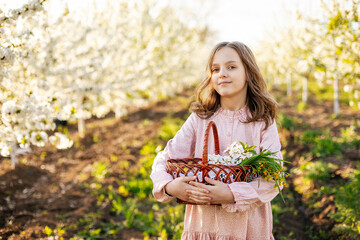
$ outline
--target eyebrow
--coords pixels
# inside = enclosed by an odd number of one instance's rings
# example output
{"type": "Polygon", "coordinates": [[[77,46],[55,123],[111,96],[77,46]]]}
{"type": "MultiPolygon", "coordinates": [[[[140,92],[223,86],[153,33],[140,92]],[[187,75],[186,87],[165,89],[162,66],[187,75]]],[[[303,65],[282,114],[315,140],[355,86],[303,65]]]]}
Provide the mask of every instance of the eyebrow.
{"type": "MultiPolygon", "coordinates": [[[[232,63],[236,63],[239,61],[231,60],[224,63],[227,64],[232,63]]],[[[217,63],[213,63],[212,66],[217,65],[219,64],[217,63]]]]}

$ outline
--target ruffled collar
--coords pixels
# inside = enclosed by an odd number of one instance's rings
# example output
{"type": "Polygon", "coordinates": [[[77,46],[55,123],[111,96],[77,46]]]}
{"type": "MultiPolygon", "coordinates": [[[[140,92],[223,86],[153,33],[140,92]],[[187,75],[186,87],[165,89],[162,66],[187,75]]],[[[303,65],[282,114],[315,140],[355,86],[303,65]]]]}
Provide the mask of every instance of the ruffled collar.
{"type": "Polygon", "coordinates": [[[232,110],[224,109],[221,107],[218,108],[216,116],[218,114],[227,118],[233,119],[237,118],[241,120],[242,121],[246,121],[249,113],[248,107],[245,104],[245,106],[238,110],[232,110]]]}

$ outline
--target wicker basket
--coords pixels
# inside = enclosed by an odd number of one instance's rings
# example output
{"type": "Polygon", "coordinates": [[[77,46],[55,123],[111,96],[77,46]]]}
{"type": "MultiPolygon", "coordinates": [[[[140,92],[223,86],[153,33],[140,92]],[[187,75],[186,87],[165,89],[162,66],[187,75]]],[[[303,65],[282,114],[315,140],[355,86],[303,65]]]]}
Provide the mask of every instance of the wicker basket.
{"type": "MultiPolygon", "coordinates": [[[[239,182],[244,181],[251,181],[254,177],[251,170],[251,166],[247,166],[216,164],[208,164],[208,146],[209,134],[212,127],[213,132],[215,147],[215,154],[220,154],[219,141],[217,129],[216,124],[212,121],[210,121],[205,132],[204,136],[203,151],[202,158],[193,158],[173,159],[169,159],[166,163],[166,171],[171,174],[174,179],[178,177],[191,176],[197,176],[195,181],[205,183],[205,177],[208,177],[212,179],[221,181],[225,183],[239,182]]],[[[177,199],[178,203],[188,204],[192,204],[179,199],[177,199]]]]}

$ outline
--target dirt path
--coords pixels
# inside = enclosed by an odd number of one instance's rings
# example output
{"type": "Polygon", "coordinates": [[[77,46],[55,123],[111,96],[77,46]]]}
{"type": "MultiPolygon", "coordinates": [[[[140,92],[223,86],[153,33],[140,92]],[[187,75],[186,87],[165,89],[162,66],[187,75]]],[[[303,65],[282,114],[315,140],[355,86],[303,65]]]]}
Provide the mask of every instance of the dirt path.
{"type": "MultiPolygon", "coordinates": [[[[89,190],[80,187],[91,177],[92,164],[103,159],[108,159],[113,155],[121,161],[128,161],[134,166],[139,158],[139,150],[146,141],[153,138],[158,131],[162,119],[170,113],[181,116],[187,113],[187,108],[184,104],[171,100],[159,102],[143,109],[131,110],[130,114],[124,119],[114,119],[111,114],[103,119],[93,119],[86,122],[87,128],[86,135],[82,140],[78,137],[75,126],[69,126],[69,131],[74,141],[74,147],[68,150],[59,151],[50,146],[40,149],[34,149],[33,153],[21,158],[21,162],[16,169],[11,169],[11,165],[8,159],[0,159],[0,239],[6,239],[12,235],[11,239],[39,239],[45,237],[43,231],[46,225],[53,228],[57,225],[59,217],[64,217],[68,223],[74,223],[83,215],[92,211],[95,207],[96,199],[89,194],[89,190]],[[142,124],[146,118],[148,124],[142,124]]],[[[125,179],[126,176],[115,163],[111,167],[112,171],[109,178],[125,179]]],[[[189,91],[177,96],[177,99],[182,98],[189,99],[191,94],[189,91]]],[[[135,232],[130,234],[123,232],[129,236],[137,236],[142,239],[142,234],[135,232]]]]}

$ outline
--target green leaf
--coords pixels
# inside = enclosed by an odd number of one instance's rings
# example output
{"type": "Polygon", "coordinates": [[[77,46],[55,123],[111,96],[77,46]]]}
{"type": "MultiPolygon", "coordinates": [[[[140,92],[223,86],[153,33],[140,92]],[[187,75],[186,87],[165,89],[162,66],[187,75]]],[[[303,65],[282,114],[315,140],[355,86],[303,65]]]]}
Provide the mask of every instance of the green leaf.
{"type": "Polygon", "coordinates": [[[245,150],[246,148],[246,146],[244,144],[244,142],[243,144],[240,140],[239,142],[245,150]]]}

